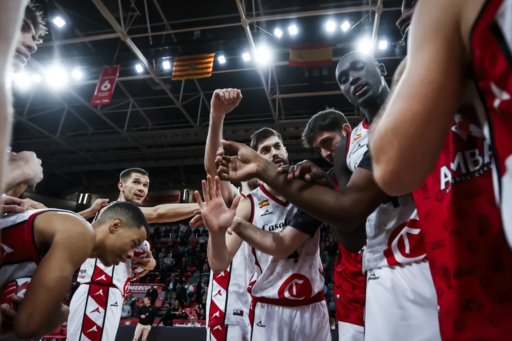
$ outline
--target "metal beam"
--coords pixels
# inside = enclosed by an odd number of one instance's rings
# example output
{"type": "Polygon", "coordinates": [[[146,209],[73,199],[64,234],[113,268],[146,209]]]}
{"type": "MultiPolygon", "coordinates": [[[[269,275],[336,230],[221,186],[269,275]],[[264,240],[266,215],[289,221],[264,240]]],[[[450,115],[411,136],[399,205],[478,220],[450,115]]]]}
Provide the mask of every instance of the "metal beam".
{"type": "Polygon", "coordinates": [[[378,3],[375,9],[375,18],[372,36],[372,41],[373,51],[375,51],[377,46],[377,39],[382,11],[383,11],[383,0],[378,0],[378,3]]]}
{"type": "Polygon", "coordinates": [[[149,128],[151,129],[152,123],[151,121],[133,98],[122,84],[123,83],[119,83],[119,86],[131,101],[130,107],[133,104],[137,108],[139,112],[145,119],[148,123],[149,124],[149,128]]]}
{"type": "Polygon", "coordinates": [[[192,118],[184,108],[178,101],[167,87],[164,82],[160,79],[158,74],[152,67],[146,58],[131,39],[122,31],[122,29],[108,9],[105,6],[101,0],[91,0],[96,6],[101,13],[114,29],[121,40],[123,40],[132,51],[137,57],[149,73],[155,82],[161,85],[163,89],[180,110],[194,128],[197,129],[200,134],[202,134],[195,122],[192,118]]]}
{"type": "Polygon", "coordinates": [[[273,99],[291,98],[306,97],[325,96],[338,95],[342,95],[342,91],[325,91],[321,92],[314,92],[304,93],[284,94],[277,94],[271,97],[273,99]]]}
{"type": "Polygon", "coordinates": [[[197,80],[198,79],[194,79],[194,81],[199,92],[201,96],[204,103],[208,109],[210,111],[211,111],[210,106],[210,104],[206,98],[197,80]]]}
{"type": "Polygon", "coordinates": [[[333,14],[346,13],[359,12],[373,10],[376,8],[373,6],[356,6],[354,7],[335,8],[322,10],[301,12],[289,13],[262,16],[252,17],[245,18],[249,23],[252,22],[273,21],[277,20],[298,18],[303,17],[319,16],[333,14]]]}

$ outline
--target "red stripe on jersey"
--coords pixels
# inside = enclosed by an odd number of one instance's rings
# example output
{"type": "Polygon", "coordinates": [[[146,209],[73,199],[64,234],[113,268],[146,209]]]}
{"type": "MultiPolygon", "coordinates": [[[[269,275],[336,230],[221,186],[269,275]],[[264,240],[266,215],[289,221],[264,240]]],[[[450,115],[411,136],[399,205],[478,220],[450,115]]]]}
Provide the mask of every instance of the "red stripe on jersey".
{"type": "Polygon", "coordinates": [[[210,327],[211,339],[211,340],[220,341],[225,341],[227,336],[227,330],[228,326],[226,325],[214,325],[216,326],[210,327]]]}
{"type": "Polygon", "coordinates": [[[211,327],[221,325],[224,323],[225,314],[226,313],[217,306],[212,297],[210,305],[209,318],[208,326],[211,327]]]}
{"type": "Polygon", "coordinates": [[[311,298],[298,300],[288,299],[272,299],[264,297],[257,297],[253,296],[253,301],[268,304],[279,306],[288,307],[297,307],[304,306],[316,303],[325,300],[323,291],[320,291],[315,295],[311,298]]]}
{"type": "Polygon", "coordinates": [[[82,334],[92,341],[101,341],[102,332],[102,328],[93,321],[85,314],[83,323],[82,328],[82,334]]]}
{"type": "Polygon", "coordinates": [[[280,205],[285,207],[288,206],[289,202],[288,201],[284,202],[273,195],[268,191],[265,189],[264,185],[260,185],[260,188],[265,195],[272,200],[280,205]]]}
{"type": "Polygon", "coordinates": [[[100,267],[96,266],[95,265],[95,270],[92,278],[92,282],[95,283],[103,283],[108,284],[112,283],[112,276],[103,271],[100,267]]]}

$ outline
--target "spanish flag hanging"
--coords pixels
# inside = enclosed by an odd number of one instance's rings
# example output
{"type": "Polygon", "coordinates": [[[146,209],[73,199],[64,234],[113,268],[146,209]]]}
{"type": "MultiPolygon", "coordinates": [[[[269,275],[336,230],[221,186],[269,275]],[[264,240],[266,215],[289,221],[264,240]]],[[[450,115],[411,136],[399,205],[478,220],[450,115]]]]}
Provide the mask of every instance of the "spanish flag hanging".
{"type": "Polygon", "coordinates": [[[321,66],[328,65],[332,64],[332,57],[333,53],[332,44],[309,44],[307,45],[301,45],[291,46],[290,51],[289,66],[298,67],[316,67],[321,66]]]}
{"type": "Polygon", "coordinates": [[[176,57],[174,61],[174,65],[173,69],[172,80],[179,80],[200,78],[211,77],[215,53],[210,53],[212,54],[207,54],[191,56],[176,57]]]}

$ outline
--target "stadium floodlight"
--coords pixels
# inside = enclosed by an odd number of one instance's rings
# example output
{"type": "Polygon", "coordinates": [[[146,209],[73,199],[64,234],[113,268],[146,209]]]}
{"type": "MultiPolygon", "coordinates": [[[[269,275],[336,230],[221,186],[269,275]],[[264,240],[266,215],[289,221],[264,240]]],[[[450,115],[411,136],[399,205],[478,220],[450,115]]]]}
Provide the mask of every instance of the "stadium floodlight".
{"type": "Polygon", "coordinates": [[[135,69],[137,73],[142,73],[144,71],[143,66],[139,63],[135,65],[135,69]]]}
{"type": "Polygon", "coordinates": [[[334,21],[330,20],[326,22],[325,27],[326,31],[330,33],[333,33],[335,31],[336,27],[336,23],[334,21]]]}
{"type": "Polygon", "coordinates": [[[298,29],[296,25],[294,24],[288,27],[289,34],[292,35],[292,36],[297,34],[298,33],[298,29]]]}
{"type": "Polygon", "coordinates": [[[41,83],[42,79],[41,75],[37,74],[33,74],[32,77],[32,81],[36,83],[41,83]]]}
{"type": "Polygon", "coordinates": [[[23,90],[27,89],[31,87],[32,83],[31,77],[25,72],[21,72],[13,75],[13,79],[14,81],[15,87],[21,90],[23,90]]]}
{"type": "Polygon", "coordinates": [[[220,64],[224,64],[226,63],[226,59],[224,55],[219,55],[218,57],[218,61],[220,64]]]}
{"type": "Polygon", "coordinates": [[[341,28],[343,32],[347,32],[351,27],[350,23],[347,21],[345,21],[341,26],[341,28]]]}
{"type": "Polygon", "coordinates": [[[74,79],[77,80],[81,80],[83,78],[83,74],[81,70],[79,69],[74,69],[71,74],[74,79]]]}
{"type": "Polygon", "coordinates": [[[283,32],[280,28],[276,28],[274,31],[274,35],[278,38],[281,38],[283,34],[283,32]]]}
{"type": "Polygon", "coordinates": [[[243,53],[242,57],[245,62],[246,60],[246,62],[251,60],[251,56],[248,52],[244,52],[246,53],[243,53]]]}
{"type": "Polygon", "coordinates": [[[260,45],[256,50],[255,61],[260,65],[267,65],[272,59],[272,52],[270,48],[266,45],[260,45]]]}
{"type": "Polygon", "coordinates": [[[357,44],[357,51],[363,52],[366,53],[372,53],[373,50],[372,43],[371,39],[366,38],[362,38],[357,44]]]}
{"type": "Polygon", "coordinates": [[[59,16],[58,16],[53,19],[53,23],[58,27],[61,28],[66,25],[66,22],[59,16]]]}
{"type": "Polygon", "coordinates": [[[170,70],[171,68],[171,64],[169,60],[164,60],[162,64],[163,69],[166,70],[170,70]]]}
{"type": "Polygon", "coordinates": [[[68,82],[68,75],[66,71],[60,66],[59,65],[55,65],[46,70],[45,78],[47,83],[47,84],[51,87],[55,89],[59,89],[64,87],[68,82]]]}
{"type": "Polygon", "coordinates": [[[380,50],[386,50],[388,47],[388,41],[384,39],[379,41],[379,45],[378,46],[380,50]]]}

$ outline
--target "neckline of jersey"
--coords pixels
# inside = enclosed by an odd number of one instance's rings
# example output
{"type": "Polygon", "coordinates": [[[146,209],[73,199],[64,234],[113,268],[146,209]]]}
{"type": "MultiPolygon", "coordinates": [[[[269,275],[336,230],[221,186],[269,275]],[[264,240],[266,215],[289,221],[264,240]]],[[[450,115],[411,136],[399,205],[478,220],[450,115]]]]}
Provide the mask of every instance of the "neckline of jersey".
{"type": "Polygon", "coordinates": [[[285,207],[288,206],[289,202],[288,201],[284,202],[278,198],[276,197],[267,190],[266,189],[263,184],[259,186],[261,187],[260,188],[264,194],[268,196],[271,199],[280,205],[285,207]]]}

